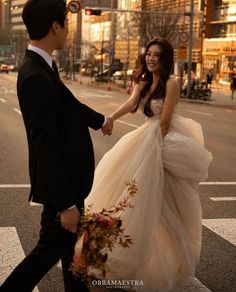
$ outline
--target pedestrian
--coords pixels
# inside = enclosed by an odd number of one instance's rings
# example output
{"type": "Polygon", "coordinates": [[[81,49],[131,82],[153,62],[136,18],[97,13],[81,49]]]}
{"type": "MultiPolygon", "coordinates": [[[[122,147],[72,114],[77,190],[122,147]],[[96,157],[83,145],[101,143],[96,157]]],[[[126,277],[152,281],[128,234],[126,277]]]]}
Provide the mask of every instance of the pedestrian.
{"type": "Polygon", "coordinates": [[[19,264],[0,287],[0,292],[31,292],[37,284],[46,273],[61,259],[63,272],[65,291],[70,292],[89,291],[80,279],[75,279],[69,269],[71,264],[77,237],[77,229],[81,210],[84,206],[84,200],[91,188],[94,174],[94,158],[93,149],[88,127],[98,130],[101,126],[104,134],[111,134],[112,124],[110,120],[78,101],[60,79],[56,66],[51,57],[54,50],[63,49],[68,33],[67,8],[64,0],[28,0],[23,9],[22,17],[30,38],[30,43],[20,66],[17,83],[17,92],[26,130],[29,150],[29,169],[31,185],[30,200],[44,205],[41,217],[41,229],[38,243],[31,253],[19,264]]]}
{"type": "Polygon", "coordinates": [[[206,80],[207,78],[206,85],[208,89],[208,85],[211,89],[212,79],[213,81],[213,75],[211,71],[210,71],[207,73],[206,80]]]}
{"type": "MultiPolygon", "coordinates": [[[[129,99],[115,111],[111,114],[110,118],[115,121],[130,112],[142,111],[145,117],[144,124],[121,138],[117,143],[102,159],[97,166],[92,191],[85,201],[86,206],[92,204],[92,211],[96,212],[113,207],[118,202],[127,196],[127,182],[134,178],[138,190],[132,201],[134,207],[121,214],[122,225],[126,233],[132,237],[133,245],[128,249],[115,247],[108,255],[109,270],[105,279],[112,280],[135,280],[142,286],[128,287],[136,291],[176,291],[177,287],[185,284],[193,278],[200,256],[202,237],[201,207],[197,189],[198,183],[207,178],[208,167],[212,158],[211,153],[204,148],[201,126],[193,120],[183,118],[175,113],[176,106],[179,98],[178,82],[170,76],[173,68],[174,50],[170,43],[165,38],[157,38],[152,40],[147,44],[140,68],[136,71],[134,89],[129,99]]],[[[102,277],[96,273],[96,277],[102,277]]]]}
{"type": "Polygon", "coordinates": [[[234,97],[234,93],[236,90],[236,76],[235,71],[231,76],[231,81],[230,85],[231,93],[231,98],[233,101],[234,97]]]}

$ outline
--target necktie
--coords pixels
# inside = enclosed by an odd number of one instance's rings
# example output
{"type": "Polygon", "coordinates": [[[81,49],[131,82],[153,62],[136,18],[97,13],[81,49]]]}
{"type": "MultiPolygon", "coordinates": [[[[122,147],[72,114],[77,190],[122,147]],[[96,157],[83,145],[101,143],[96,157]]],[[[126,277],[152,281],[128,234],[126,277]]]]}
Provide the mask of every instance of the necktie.
{"type": "Polygon", "coordinates": [[[52,67],[58,77],[59,77],[59,74],[57,66],[55,62],[56,61],[52,61],[52,67]]]}

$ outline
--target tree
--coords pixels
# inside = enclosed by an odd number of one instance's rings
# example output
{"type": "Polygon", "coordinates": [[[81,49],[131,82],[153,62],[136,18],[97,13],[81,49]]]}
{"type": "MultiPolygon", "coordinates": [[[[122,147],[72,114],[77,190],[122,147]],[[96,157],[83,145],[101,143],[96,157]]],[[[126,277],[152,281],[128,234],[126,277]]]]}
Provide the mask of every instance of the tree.
{"type": "Polygon", "coordinates": [[[156,36],[167,38],[172,44],[176,38],[178,34],[179,30],[178,21],[179,23],[180,14],[174,10],[169,8],[168,4],[162,4],[161,10],[158,6],[152,13],[139,13],[132,16],[136,19],[136,23],[139,24],[140,39],[140,43],[141,47],[145,47],[146,43],[150,40],[156,36]]]}

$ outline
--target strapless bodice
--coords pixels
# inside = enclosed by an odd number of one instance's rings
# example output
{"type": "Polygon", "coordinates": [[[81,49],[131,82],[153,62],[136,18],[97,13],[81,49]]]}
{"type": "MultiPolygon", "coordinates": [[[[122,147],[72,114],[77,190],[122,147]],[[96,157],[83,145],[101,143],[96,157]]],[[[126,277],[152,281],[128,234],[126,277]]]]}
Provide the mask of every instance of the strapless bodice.
{"type": "MultiPolygon", "coordinates": [[[[152,100],[151,101],[151,108],[154,114],[154,116],[150,118],[160,118],[160,116],[162,111],[163,105],[163,100],[161,99],[154,99],[152,100]]],[[[144,99],[141,99],[139,106],[139,108],[143,113],[144,109],[145,103],[144,99]]],[[[146,119],[149,119],[149,117],[146,117],[146,119]]]]}

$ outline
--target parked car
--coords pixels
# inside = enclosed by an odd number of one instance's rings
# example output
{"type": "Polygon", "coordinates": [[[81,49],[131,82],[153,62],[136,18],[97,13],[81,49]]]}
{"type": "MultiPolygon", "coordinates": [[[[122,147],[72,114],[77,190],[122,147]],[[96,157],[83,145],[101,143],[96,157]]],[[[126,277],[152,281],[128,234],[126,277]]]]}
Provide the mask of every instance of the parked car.
{"type": "Polygon", "coordinates": [[[4,64],[3,63],[0,67],[0,73],[4,73],[3,72],[8,74],[9,73],[9,69],[8,65],[4,64]]]}
{"type": "Polygon", "coordinates": [[[95,80],[101,82],[106,82],[110,80],[110,77],[112,77],[114,72],[116,71],[113,69],[112,68],[110,73],[109,70],[110,69],[106,69],[102,72],[104,73],[97,73],[95,76],[95,80]]]}
{"type": "Polygon", "coordinates": [[[12,72],[17,72],[18,70],[18,68],[14,65],[8,65],[8,70],[12,72]]]}
{"type": "MultiPolygon", "coordinates": [[[[116,71],[112,76],[113,78],[113,82],[118,84],[123,85],[124,83],[125,75],[125,71],[116,71]]],[[[130,70],[127,70],[126,74],[126,78],[127,82],[129,81],[131,76],[133,72],[133,69],[128,69],[130,70]]]]}

